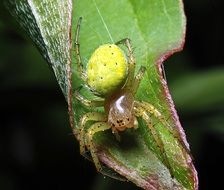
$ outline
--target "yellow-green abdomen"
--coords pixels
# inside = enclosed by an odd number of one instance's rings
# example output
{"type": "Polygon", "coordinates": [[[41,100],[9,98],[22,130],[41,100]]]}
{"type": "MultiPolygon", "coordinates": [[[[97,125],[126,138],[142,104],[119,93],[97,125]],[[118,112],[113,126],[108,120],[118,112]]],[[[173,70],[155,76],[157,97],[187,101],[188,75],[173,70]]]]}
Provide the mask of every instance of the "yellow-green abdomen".
{"type": "Polygon", "coordinates": [[[87,68],[88,85],[92,88],[98,93],[103,96],[106,96],[111,94],[119,88],[121,88],[124,83],[127,76],[127,72],[128,66],[126,58],[124,53],[117,45],[111,44],[105,44],[96,49],[92,55],[88,63],[87,68]]]}

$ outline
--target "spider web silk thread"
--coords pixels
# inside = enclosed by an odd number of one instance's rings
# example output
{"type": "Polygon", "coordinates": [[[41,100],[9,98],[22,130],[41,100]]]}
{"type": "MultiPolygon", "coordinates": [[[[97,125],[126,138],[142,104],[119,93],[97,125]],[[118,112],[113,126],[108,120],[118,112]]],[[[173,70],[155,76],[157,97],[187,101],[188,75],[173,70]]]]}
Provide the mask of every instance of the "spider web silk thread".
{"type": "Polygon", "coordinates": [[[114,41],[110,32],[106,24],[100,11],[97,5],[95,0],[93,0],[93,2],[100,17],[102,22],[103,22],[103,24],[109,36],[112,43],[114,44],[114,41]]]}

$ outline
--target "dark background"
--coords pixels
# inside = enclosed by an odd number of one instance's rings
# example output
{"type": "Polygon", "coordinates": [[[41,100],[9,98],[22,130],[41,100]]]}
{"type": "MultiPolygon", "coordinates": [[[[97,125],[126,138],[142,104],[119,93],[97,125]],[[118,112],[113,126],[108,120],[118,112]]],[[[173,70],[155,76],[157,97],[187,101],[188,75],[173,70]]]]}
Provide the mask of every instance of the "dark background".
{"type": "MultiPolygon", "coordinates": [[[[130,183],[124,183],[109,179],[96,174],[94,166],[79,155],[79,146],[72,134],[68,123],[67,106],[64,98],[51,71],[32,43],[14,20],[4,8],[1,1],[0,7],[0,119],[0,190],[9,190],[52,189],[56,190],[71,189],[101,190],[106,189],[128,189],[132,190],[139,189],[130,183]],[[78,184],[82,184],[80,188],[76,188],[78,184]]],[[[196,168],[199,174],[199,184],[201,190],[219,189],[223,186],[224,136],[224,69],[223,65],[224,53],[224,32],[223,25],[224,19],[223,0],[185,0],[185,9],[188,21],[187,28],[186,44],[183,52],[176,54],[169,59],[165,65],[167,80],[189,143],[191,147],[196,168]]]]}

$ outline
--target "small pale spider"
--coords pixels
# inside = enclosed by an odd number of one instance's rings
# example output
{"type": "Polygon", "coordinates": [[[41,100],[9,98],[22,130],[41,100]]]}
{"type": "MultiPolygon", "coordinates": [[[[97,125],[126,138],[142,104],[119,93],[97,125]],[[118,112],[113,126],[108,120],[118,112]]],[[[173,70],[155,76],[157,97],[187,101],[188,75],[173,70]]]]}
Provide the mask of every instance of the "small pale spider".
{"type": "Polygon", "coordinates": [[[138,126],[137,117],[141,117],[145,122],[149,128],[158,146],[163,150],[163,144],[161,139],[152,124],[150,116],[152,115],[163,123],[164,119],[160,112],[152,105],[146,102],[136,101],[134,97],[146,70],[142,65],[135,76],[135,60],[130,41],[128,38],[121,40],[114,44],[104,44],[97,48],[88,62],[86,71],[84,71],[80,53],[79,35],[81,22],[81,18],[80,16],[76,29],[75,46],[76,60],[80,76],[95,95],[97,95],[104,99],[100,100],[88,100],[80,94],[80,90],[76,90],[74,95],[81,103],[88,107],[104,107],[105,113],[95,112],[90,112],[83,115],[80,120],[79,125],[80,152],[83,156],[87,148],[90,151],[92,158],[97,170],[101,171],[101,165],[97,155],[96,148],[93,141],[94,134],[110,129],[119,141],[119,136],[118,132],[123,131],[128,128],[137,128],[138,126]],[[126,58],[125,53],[117,46],[121,44],[126,45],[128,52],[128,61],[126,58]],[[88,121],[95,121],[95,123],[87,129],[86,125],[88,121]]]}

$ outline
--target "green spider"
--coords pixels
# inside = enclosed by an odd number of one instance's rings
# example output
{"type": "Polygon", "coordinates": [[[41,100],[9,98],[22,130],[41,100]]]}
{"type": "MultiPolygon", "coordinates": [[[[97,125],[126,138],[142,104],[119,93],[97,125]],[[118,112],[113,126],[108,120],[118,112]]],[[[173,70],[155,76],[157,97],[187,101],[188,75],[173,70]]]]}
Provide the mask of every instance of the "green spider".
{"type": "Polygon", "coordinates": [[[82,96],[77,89],[74,94],[76,99],[77,99],[83,104],[88,107],[104,107],[105,113],[95,112],[90,112],[83,115],[80,120],[79,125],[80,152],[83,156],[87,149],[90,151],[92,158],[97,170],[101,171],[102,169],[93,140],[94,134],[110,129],[119,141],[119,132],[123,131],[128,128],[132,128],[136,129],[138,126],[137,117],[141,117],[145,122],[150,130],[157,144],[164,153],[163,143],[152,124],[150,116],[152,115],[157,118],[160,122],[164,123],[165,120],[161,113],[152,105],[146,102],[135,100],[135,95],[146,70],[142,65],[135,76],[135,58],[134,58],[130,40],[128,38],[121,40],[114,44],[106,44],[102,45],[95,50],[88,62],[86,71],[84,70],[80,53],[79,35],[82,17],[80,17],[77,24],[75,42],[75,48],[76,60],[80,76],[87,85],[91,92],[103,99],[102,100],[89,100],[82,96]],[[117,46],[121,44],[125,45],[128,51],[128,62],[123,51],[117,46]],[[87,121],[96,121],[93,125],[87,128],[87,121]]]}

